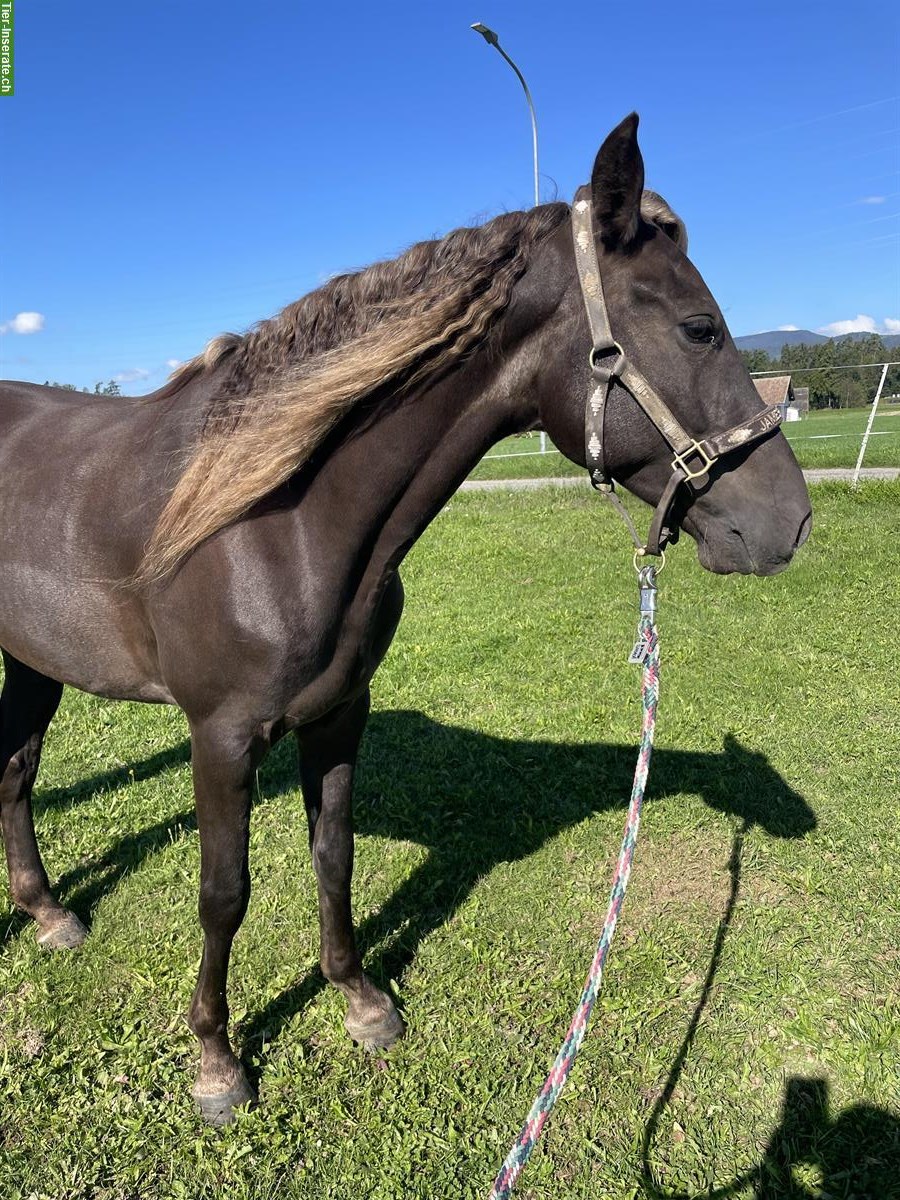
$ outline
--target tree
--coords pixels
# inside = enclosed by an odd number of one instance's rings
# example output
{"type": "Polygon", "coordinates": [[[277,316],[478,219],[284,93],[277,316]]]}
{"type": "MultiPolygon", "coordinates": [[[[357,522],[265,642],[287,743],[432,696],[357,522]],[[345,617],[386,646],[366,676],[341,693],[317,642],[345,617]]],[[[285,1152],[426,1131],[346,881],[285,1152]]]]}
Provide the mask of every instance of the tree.
{"type": "MultiPolygon", "coordinates": [[[[95,384],[93,394],[100,395],[117,397],[122,395],[119,383],[115,380],[111,380],[106,383],[99,381],[95,384]]],[[[75,384],[45,380],[44,386],[54,387],[62,390],[75,391],[80,391],[84,393],[89,393],[88,387],[77,388],[75,384]]]]}
{"type": "Polygon", "coordinates": [[[863,407],[872,402],[878,375],[875,369],[867,364],[889,362],[899,364],[889,369],[885,385],[885,394],[900,390],[900,345],[888,349],[879,334],[868,334],[860,338],[846,338],[814,344],[784,345],[778,359],[773,361],[760,351],[741,351],[750,371],[780,371],[794,376],[795,386],[809,386],[810,409],[863,407]]]}
{"type": "Polygon", "coordinates": [[[769,357],[766,351],[762,349],[754,349],[752,350],[741,350],[740,352],[747,368],[751,372],[765,372],[775,369],[774,363],[769,357]]]}

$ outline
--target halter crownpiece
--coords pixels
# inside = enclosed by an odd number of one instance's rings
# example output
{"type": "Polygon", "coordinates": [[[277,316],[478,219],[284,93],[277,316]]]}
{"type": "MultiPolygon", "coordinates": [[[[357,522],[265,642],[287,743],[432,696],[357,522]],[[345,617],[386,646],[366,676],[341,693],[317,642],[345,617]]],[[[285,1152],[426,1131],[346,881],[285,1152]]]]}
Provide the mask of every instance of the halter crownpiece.
{"type": "Polygon", "coordinates": [[[697,439],[688,434],[659,395],[630,360],[612,333],[603,291],[595,241],[590,188],[585,186],[578,189],[572,208],[572,226],[576,266],[592,338],[589,360],[592,381],[585,412],[585,449],[586,463],[592,485],[614,503],[627,523],[639,555],[660,555],[676,529],[667,520],[681,483],[693,486],[696,480],[705,479],[711,466],[724,454],[762,439],[780,425],[783,416],[778,406],[766,406],[747,420],[724,432],[697,439]],[[629,516],[614,490],[614,483],[607,470],[604,441],[606,405],[614,379],[631,394],[673,451],[672,473],[657,504],[646,541],[643,545],[629,516]]]}

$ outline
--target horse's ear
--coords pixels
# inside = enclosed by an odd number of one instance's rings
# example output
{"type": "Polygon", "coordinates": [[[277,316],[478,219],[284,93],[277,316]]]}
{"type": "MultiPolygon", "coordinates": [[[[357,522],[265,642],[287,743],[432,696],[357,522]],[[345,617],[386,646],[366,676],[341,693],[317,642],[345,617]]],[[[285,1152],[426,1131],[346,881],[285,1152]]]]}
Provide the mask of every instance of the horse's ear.
{"type": "Polygon", "coordinates": [[[592,172],[591,185],[594,216],[604,242],[609,246],[626,246],[636,235],[640,220],[640,206],[644,180],[644,164],[637,140],[638,114],[632,112],[608,136],[598,152],[592,172]]]}

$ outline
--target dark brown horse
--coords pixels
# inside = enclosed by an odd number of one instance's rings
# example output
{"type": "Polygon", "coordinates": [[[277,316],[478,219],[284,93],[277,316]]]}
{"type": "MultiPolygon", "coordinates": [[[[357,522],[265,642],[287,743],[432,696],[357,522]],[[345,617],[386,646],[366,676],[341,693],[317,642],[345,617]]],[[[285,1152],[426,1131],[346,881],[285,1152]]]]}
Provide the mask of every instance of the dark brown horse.
{"type": "MultiPolygon", "coordinates": [[[[296,733],[319,897],[322,971],[348,998],[347,1032],[365,1045],[388,1047],[404,1030],[393,1004],[362,972],[350,911],[352,777],[369,705],[369,683],[397,628],[403,601],[398,565],[422,531],[490,445],[505,435],[541,425],[570,460],[585,464],[584,436],[590,338],[573,253],[570,209],[559,203],[510,215],[411,249],[399,259],[332,281],[245,336],[219,338],[153,397],[102,400],[21,383],[5,383],[0,394],[0,637],[6,669],[0,712],[0,801],[12,899],[33,918],[45,946],[75,947],[86,930],[52,895],[35,840],[30,803],[43,737],[66,683],[103,696],[179,704],[188,717],[202,860],[199,910],[206,941],[189,1019],[202,1047],[195,1096],[208,1119],[225,1122],[251,1092],[229,1042],[226,980],[230,948],[249,899],[248,828],[253,771],[271,745],[288,731],[296,733]]],[[[695,436],[735,426],[759,410],[757,395],[714,300],[685,254],[684,226],[660,198],[645,192],[634,117],[608,137],[596,158],[590,192],[600,269],[614,335],[681,424],[695,436]]],[[[677,501],[677,520],[697,541],[702,563],[712,571],[771,573],[784,566],[807,534],[811,514],[802,475],[783,436],[776,429],[718,462],[677,501]]],[[[666,442],[627,391],[614,384],[606,407],[605,468],[643,500],[656,504],[672,472],[666,442]]]]}

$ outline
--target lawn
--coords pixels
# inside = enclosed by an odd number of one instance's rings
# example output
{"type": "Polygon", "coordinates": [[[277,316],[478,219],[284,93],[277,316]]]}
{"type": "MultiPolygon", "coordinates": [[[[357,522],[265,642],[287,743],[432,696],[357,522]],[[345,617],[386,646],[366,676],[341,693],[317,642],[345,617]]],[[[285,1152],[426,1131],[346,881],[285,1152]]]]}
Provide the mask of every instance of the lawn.
{"type": "MultiPolygon", "coordinates": [[[[855,465],[869,413],[868,409],[819,410],[782,427],[803,468],[851,467],[855,465]]],[[[541,454],[539,434],[506,438],[494,447],[472,473],[472,479],[502,479],[580,475],[584,472],[547,443],[548,451],[541,454]]],[[[900,466],[900,406],[882,406],[876,415],[864,462],[865,466],[900,466]]]]}
{"type": "MultiPolygon", "coordinates": [[[[291,745],[282,743],[261,770],[250,845],[255,890],[233,957],[231,996],[236,1042],[259,1086],[261,1105],[221,1133],[202,1126],[189,1101],[196,1045],[184,1022],[201,949],[196,907],[198,861],[184,720],[171,709],[110,703],[69,691],[48,736],[36,804],[39,839],[62,896],[93,928],[85,947],[70,955],[47,955],[9,908],[0,915],[0,1196],[36,1200],[132,1200],[228,1196],[228,1200],[467,1200],[484,1196],[564,1033],[600,928],[630,784],[640,717],[637,670],[625,663],[637,621],[630,555],[617,518],[588,493],[458,496],[433,524],[405,564],[408,611],[377,682],[358,784],[355,906],[370,973],[400,995],[410,1034],[388,1057],[369,1057],[343,1037],[341,1000],[318,976],[314,887],[291,745]]],[[[526,1200],[614,1200],[695,1195],[733,1183],[737,1198],[900,1198],[900,902],[896,532],[900,525],[900,485],[816,486],[814,535],[791,570],[770,580],[706,575],[687,538],[674,551],[661,582],[662,680],[659,735],[634,873],[595,1019],[569,1085],[515,1194],[526,1200]]]]}

